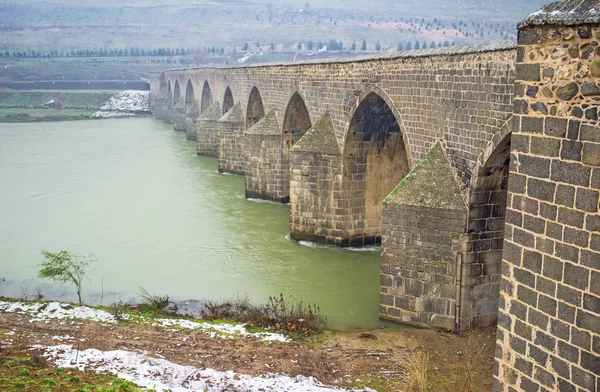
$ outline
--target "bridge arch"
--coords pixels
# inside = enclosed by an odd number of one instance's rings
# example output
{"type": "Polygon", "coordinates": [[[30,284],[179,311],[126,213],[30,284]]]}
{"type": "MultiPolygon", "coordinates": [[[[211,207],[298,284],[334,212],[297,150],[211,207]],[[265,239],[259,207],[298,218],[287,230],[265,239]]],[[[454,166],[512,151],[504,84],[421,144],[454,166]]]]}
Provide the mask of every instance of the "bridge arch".
{"type": "Polygon", "coordinates": [[[483,151],[478,160],[473,180],[469,203],[468,233],[469,251],[464,262],[472,264],[474,268],[464,268],[462,272],[470,275],[461,277],[463,281],[467,279],[472,283],[472,291],[480,294],[473,296],[470,310],[460,312],[471,319],[471,327],[483,327],[494,324],[497,320],[500,279],[508,189],[509,169],[511,145],[511,118],[492,139],[487,148],[483,151]]]}
{"type": "Polygon", "coordinates": [[[209,81],[205,81],[203,87],[202,95],[201,100],[200,112],[203,113],[207,108],[211,106],[213,102],[212,93],[210,86],[208,82],[209,81]]]}
{"type": "Polygon", "coordinates": [[[169,79],[167,85],[167,90],[169,97],[169,99],[173,100],[172,99],[172,91],[171,82],[169,79]]]}
{"type": "Polygon", "coordinates": [[[402,180],[410,171],[410,157],[405,133],[398,113],[389,97],[375,86],[370,86],[361,95],[354,110],[346,132],[343,153],[343,180],[345,193],[347,200],[344,204],[350,219],[346,230],[351,244],[372,244],[380,241],[382,228],[382,212],[383,200],[402,180]]]}
{"type": "Polygon", "coordinates": [[[194,89],[192,83],[190,79],[188,79],[187,86],[186,85],[185,106],[185,113],[188,114],[192,109],[192,107],[195,102],[195,98],[194,89]]]}
{"type": "Polygon", "coordinates": [[[234,105],[234,99],[230,88],[228,87],[227,86],[224,96],[222,108],[222,113],[223,115],[227,113],[234,105]]]}
{"type": "Polygon", "coordinates": [[[312,127],[312,123],[310,117],[305,101],[299,91],[295,91],[288,100],[284,116],[282,132],[281,175],[283,179],[282,192],[286,201],[289,197],[290,189],[290,169],[291,149],[295,143],[299,141],[302,136],[312,127]]]}
{"type": "Polygon", "coordinates": [[[181,94],[179,82],[180,81],[176,80],[173,91],[173,105],[177,105],[179,102],[181,98],[181,94]]]}
{"type": "Polygon", "coordinates": [[[246,113],[246,129],[249,129],[261,119],[265,114],[263,102],[258,88],[255,85],[251,90],[248,101],[246,113]]]}

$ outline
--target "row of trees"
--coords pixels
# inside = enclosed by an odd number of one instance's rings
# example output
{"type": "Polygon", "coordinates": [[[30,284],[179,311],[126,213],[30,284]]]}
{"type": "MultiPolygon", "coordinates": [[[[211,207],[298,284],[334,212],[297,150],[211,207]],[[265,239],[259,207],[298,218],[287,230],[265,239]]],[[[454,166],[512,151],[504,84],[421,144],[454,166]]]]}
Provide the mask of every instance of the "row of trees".
{"type": "MultiPolygon", "coordinates": [[[[175,56],[190,55],[198,53],[200,49],[194,50],[181,48],[166,48],[150,49],[146,50],[137,48],[112,49],[102,48],[90,50],[72,50],[69,52],[62,52],[51,50],[50,52],[43,54],[39,51],[23,52],[0,52],[0,57],[27,58],[77,57],[149,56],[170,57],[175,56]]],[[[328,41],[319,41],[315,43],[311,40],[306,43],[298,42],[296,46],[296,50],[301,50],[306,49],[310,51],[317,50],[338,51],[343,50],[358,51],[367,51],[367,43],[364,39],[359,47],[354,41],[349,47],[344,46],[343,42],[331,39],[328,41]]],[[[444,41],[440,42],[431,41],[429,44],[425,41],[416,40],[414,43],[409,41],[397,45],[397,51],[454,46],[455,42],[444,41]]],[[[214,47],[205,47],[202,51],[211,54],[224,55],[226,49],[220,48],[214,47]]],[[[381,51],[383,47],[378,40],[373,48],[377,51],[381,51]]],[[[249,43],[243,44],[243,51],[249,51],[249,43]]],[[[275,43],[269,45],[270,50],[275,50],[275,43]]],[[[256,43],[257,48],[261,47],[261,43],[256,43]]]]}
{"type": "Polygon", "coordinates": [[[454,41],[450,42],[447,40],[443,42],[437,42],[431,41],[428,45],[426,41],[421,42],[417,40],[413,43],[409,41],[405,43],[399,43],[397,47],[397,51],[411,50],[428,49],[432,49],[438,47],[444,47],[455,46],[456,44],[454,41]]]}
{"type": "MultiPolygon", "coordinates": [[[[315,45],[312,40],[305,44],[298,42],[297,47],[296,45],[297,50],[307,49],[311,51],[316,48],[316,49],[320,50],[326,46],[327,51],[338,50],[346,50],[355,51],[359,49],[355,41],[349,47],[345,47],[342,42],[331,39],[327,42],[320,41],[315,45]]],[[[413,43],[409,41],[404,43],[399,43],[397,47],[397,51],[425,49],[430,48],[456,46],[455,42],[451,42],[447,40],[443,42],[439,42],[431,41],[429,44],[425,41],[421,42],[417,40],[413,43]]],[[[363,40],[359,50],[362,51],[367,51],[367,44],[365,40],[363,40]]],[[[377,41],[374,48],[377,51],[381,51],[383,47],[379,41],[377,41]]]]}
{"type": "MultiPolygon", "coordinates": [[[[69,52],[61,52],[53,50],[45,53],[33,50],[29,52],[25,51],[10,52],[5,50],[4,54],[0,52],[0,56],[4,57],[23,58],[29,57],[36,58],[67,57],[92,57],[135,56],[173,56],[188,55],[192,54],[192,50],[183,48],[158,48],[145,50],[138,48],[121,48],[117,49],[107,48],[97,48],[99,49],[73,50],[69,52]]],[[[206,48],[207,52],[215,53],[218,50],[214,48],[206,48]]],[[[220,51],[221,55],[224,51],[221,47],[220,51]]]]}

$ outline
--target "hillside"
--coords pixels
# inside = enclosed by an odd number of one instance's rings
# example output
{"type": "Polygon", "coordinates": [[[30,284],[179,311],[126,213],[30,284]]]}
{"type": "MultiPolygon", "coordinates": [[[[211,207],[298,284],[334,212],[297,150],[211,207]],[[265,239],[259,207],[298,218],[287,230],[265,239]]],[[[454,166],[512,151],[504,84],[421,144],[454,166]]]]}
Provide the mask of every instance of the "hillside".
{"type": "Polygon", "coordinates": [[[191,49],[205,46],[223,48],[225,52],[243,51],[246,42],[249,50],[297,50],[297,44],[301,41],[303,51],[307,51],[308,42],[313,41],[315,47],[319,41],[326,42],[333,38],[349,49],[354,41],[358,51],[364,39],[368,50],[375,50],[378,40],[382,50],[396,50],[399,43],[405,48],[410,41],[414,48],[415,41],[440,44],[447,41],[462,45],[515,38],[516,24],[530,13],[540,8],[547,0],[493,2],[478,0],[462,0],[441,2],[434,0],[408,1],[380,0],[374,8],[373,3],[356,0],[324,0],[311,2],[284,0],[273,1],[241,0],[216,1],[202,0],[180,0],[168,6],[157,0],[133,0],[124,4],[114,0],[100,1],[48,0],[44,2],[26,3],[10,0],[0,3],[0,39],[3,51],[64,51],[100,48],[140,48],[181,47],[191,49]]]}

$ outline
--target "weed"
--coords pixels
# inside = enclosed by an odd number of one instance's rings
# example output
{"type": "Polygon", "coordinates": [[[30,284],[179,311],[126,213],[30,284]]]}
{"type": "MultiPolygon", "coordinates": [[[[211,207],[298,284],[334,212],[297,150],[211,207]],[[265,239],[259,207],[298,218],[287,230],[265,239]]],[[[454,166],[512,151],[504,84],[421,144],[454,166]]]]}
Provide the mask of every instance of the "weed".
{"type": "Polygon", "coordinates": [[[466,337],[464,341],[465,343],[461,351],[462,363],[460,367],[461,371],[455,374],[454,391],[459,392],[475,392],[479,390],[479,384],[477,381],[477,374],[476,369],[478,365],[483,359],[486,348],[486,345],[484,337],[486,331],[471,331],[466,337]]]}
{"type": "Polygon", "coordinates": [[[410,356],[407,361],[409,373],[405,385],[407,392],[426,392],[428,389],[428,377],[429,359],[427,354],[419,351],[410,356]]]}
{"type": "Polygon", "coordinates": [[[128,304],[124,302],[120,300],[118,301],[111,302],[107,310],[110,313],[114,316],[117,321],[122,321],[127,311],[128,304]]]}
{"type": "Polygon", "coordinates": [[[281,294],[277,296],[271,296],[266,304],[260,305],[252,305],[247,298],[238,299],[221,302],[207,301],[204,305],[202,311],[202,317],[207,320],[215,320],[226,319],[245,323],[250,326],[304,334],[308,334],[321,331],[326,322],[318,315],[319,307],[315,304],[307,304],[295,300],[291,297],[287,298],[281,294]]]}
{"type": "Polygon", "coordinates": [[[138,295],[146,301],[145,305],[149,305],[146,307],[146,311],[151,313],[164,311],[164,309],[168,306],[169,302],[169,295],[162,296],[149,293],[146,289],[139,285],[139,290],[138,295]]]}

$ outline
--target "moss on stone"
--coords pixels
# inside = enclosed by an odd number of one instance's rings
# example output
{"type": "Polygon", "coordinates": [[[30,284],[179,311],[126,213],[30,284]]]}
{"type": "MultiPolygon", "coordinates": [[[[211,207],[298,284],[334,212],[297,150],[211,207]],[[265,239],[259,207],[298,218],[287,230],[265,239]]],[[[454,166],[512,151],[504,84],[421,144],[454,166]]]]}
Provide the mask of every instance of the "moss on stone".
{"type": "Polygon", "coordinates": [[[248,130],[247,129],[246,134],[265,135],[274,135],[278,136],[281,135],[281,131],[279,128],[275,113],[274,111],[270,111],[253,126],[248,130]]]}
{"type": "Polygon", "coordinates": [[[240,102],[237,102],[224,116],[220,117],[219,122],[225,122],[244,123],[245,121],[245,115],[240,102]]]}
{"type": "Polygon", "coordinates": [[[209,106],[199,117],[200,120],[216,120],[220,118],[221,116],[221,111],[219,102],[215,102],[209,106]]]}
{"type": "Polygon", "coordinates": [[[329,114],[329,112],[325,112],[321,117],[302,137],[293,147],[290,151],[295,152],[305,152],[318,153],[326,155],[341,155],[341,150],[336,137],[333,123],[329,114]]]}
{"type": "Polygon", "coordinates": [[[466,206],[462,197],[461,190],[457,183],[450,163],[440,143],[437,143],[431,150],[411,171],[389,195],[384,199],[384,204],[408,205],[431,208],[435,208],[457,210],[465,210],[466,206]]]}

